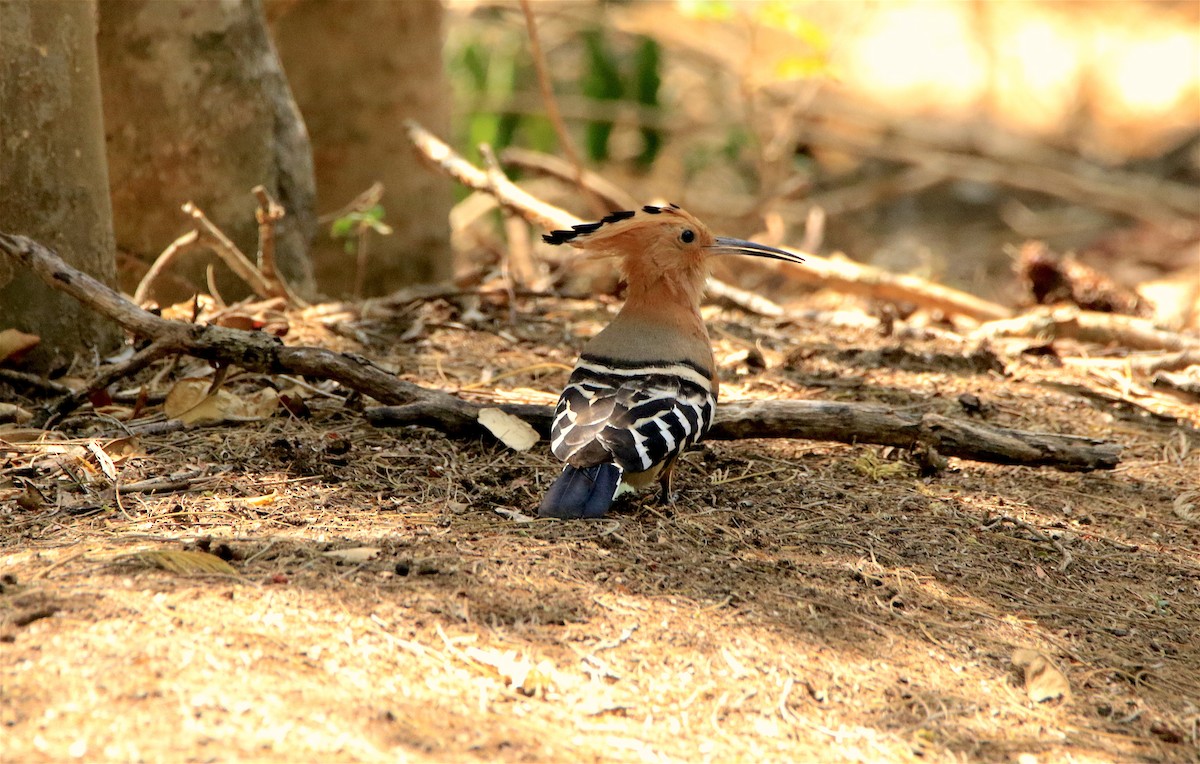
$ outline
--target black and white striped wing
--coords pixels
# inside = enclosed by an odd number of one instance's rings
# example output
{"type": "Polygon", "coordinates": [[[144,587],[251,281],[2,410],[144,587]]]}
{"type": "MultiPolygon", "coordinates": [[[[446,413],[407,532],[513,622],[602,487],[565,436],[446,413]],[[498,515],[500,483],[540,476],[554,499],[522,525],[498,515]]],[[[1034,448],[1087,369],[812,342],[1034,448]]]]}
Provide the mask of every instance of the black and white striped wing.
{"type": "Polygon", "coordinates": [[[552,429],[552,451],[559,458],[577,468],[612,461],[628,473],[642,472],[675,456],[689,445],[698,441],[712,424],[716,404],[709,380],[691,368],[659,365],[647,367],[618,369],[582,362],[576,368],[559,400],[552,429]]]}

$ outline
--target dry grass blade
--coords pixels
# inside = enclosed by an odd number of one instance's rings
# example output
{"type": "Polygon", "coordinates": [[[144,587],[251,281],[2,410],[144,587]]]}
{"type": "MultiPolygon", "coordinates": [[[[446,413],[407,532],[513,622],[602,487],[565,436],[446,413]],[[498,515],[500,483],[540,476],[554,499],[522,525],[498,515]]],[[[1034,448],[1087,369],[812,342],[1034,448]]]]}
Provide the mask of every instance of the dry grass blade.
{"type": "Polygon", "coordinates": [[[161,550],[147,550],[124,556],[119,560],[156,568],[184,576],[199,575],[238,575],[238,571],[225,561],[210,553],[199,551],[161,550]]]}

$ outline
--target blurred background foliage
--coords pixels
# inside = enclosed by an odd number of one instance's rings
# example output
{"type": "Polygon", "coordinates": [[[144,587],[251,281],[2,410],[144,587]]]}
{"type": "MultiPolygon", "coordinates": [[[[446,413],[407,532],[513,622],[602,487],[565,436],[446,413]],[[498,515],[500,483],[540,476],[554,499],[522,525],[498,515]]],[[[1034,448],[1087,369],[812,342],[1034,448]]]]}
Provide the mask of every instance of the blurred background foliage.
{"type": "MultiPolygon", "coordinates": [[[[561,111],[587,165],[643,201],[675,200],[726,232],[835,252],[897,271],[932,277],[995,299],[1013,298],[1011,248],[1031,239],[1111,261],[1113,232],[1127,232],[1120,258],[1133,265],[1125,280],[1144,281],[1195,263],[1197,232],[1178,202],[1159,219],[1144,210],[1123,214],[1120,188],[1109,198],[1065,188],[1038,188],[1037,171],[1051,167],[1086,175],[1112,170],[1164,181],[1177,200],[1200,181],[1200,4],[1190,2],[1121,3],[1101,2],[810,2],[803,0],[668,0],[647,2],[539,0],[533,4],[561,111]]],[[[520,5],[514,0],[448,0],[446,56],[455,94],[455,143],[476,161],[480,142],[563,155],[541,100],[520,5]]],[[[587,215],[578,193],[566,186],[553,202],[587,215]]]]}

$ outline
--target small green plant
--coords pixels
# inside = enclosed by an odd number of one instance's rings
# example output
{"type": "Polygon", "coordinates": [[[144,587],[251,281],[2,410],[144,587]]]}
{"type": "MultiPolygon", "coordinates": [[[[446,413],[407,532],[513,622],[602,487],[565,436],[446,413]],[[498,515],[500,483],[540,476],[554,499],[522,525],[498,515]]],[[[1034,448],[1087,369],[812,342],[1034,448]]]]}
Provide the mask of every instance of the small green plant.
{"type": "Polygon", "coordinates": [[[394,230],[383,221],[384,213],[384,207],[378,203],[366,209],[351,211],[335,219],[331,225],[330,234],[335,239],[344,239],[344,249],[347,254],[353,255],[357,253],[364,244],[364,237],[368,231],[373,231],[380,235],[390,235],[394,230]]]}
{"type": "Polygon", "coordinates": [[[392,227],[383,222],[385,211],[381,204],[375,203],[360,209],[353,209],[338,216],[332,221],[330,232],[333,239],[344,239],[343,247],[346,253],[356,257],[356,267],[354,287],[354,297],[362,298],[368,263],[368,250],[369,234],[373,232],[382,236],[390,235],[393,231],[392,227]]]}

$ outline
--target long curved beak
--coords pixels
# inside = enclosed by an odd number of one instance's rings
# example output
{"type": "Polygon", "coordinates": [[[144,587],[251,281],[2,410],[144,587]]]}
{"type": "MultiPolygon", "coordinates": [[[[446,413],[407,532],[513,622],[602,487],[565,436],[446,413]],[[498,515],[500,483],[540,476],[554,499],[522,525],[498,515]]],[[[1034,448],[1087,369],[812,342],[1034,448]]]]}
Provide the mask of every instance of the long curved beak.
{"type": "Polygon", "coordinates": [[[804,258],[797,254],[758,243],[734,238],[722,237],[716,237],[713,244],[706,248],[707,253],[714,255],[720,255],[733,254],[754,256],[796,263],[804,263],[804,258]]]}

